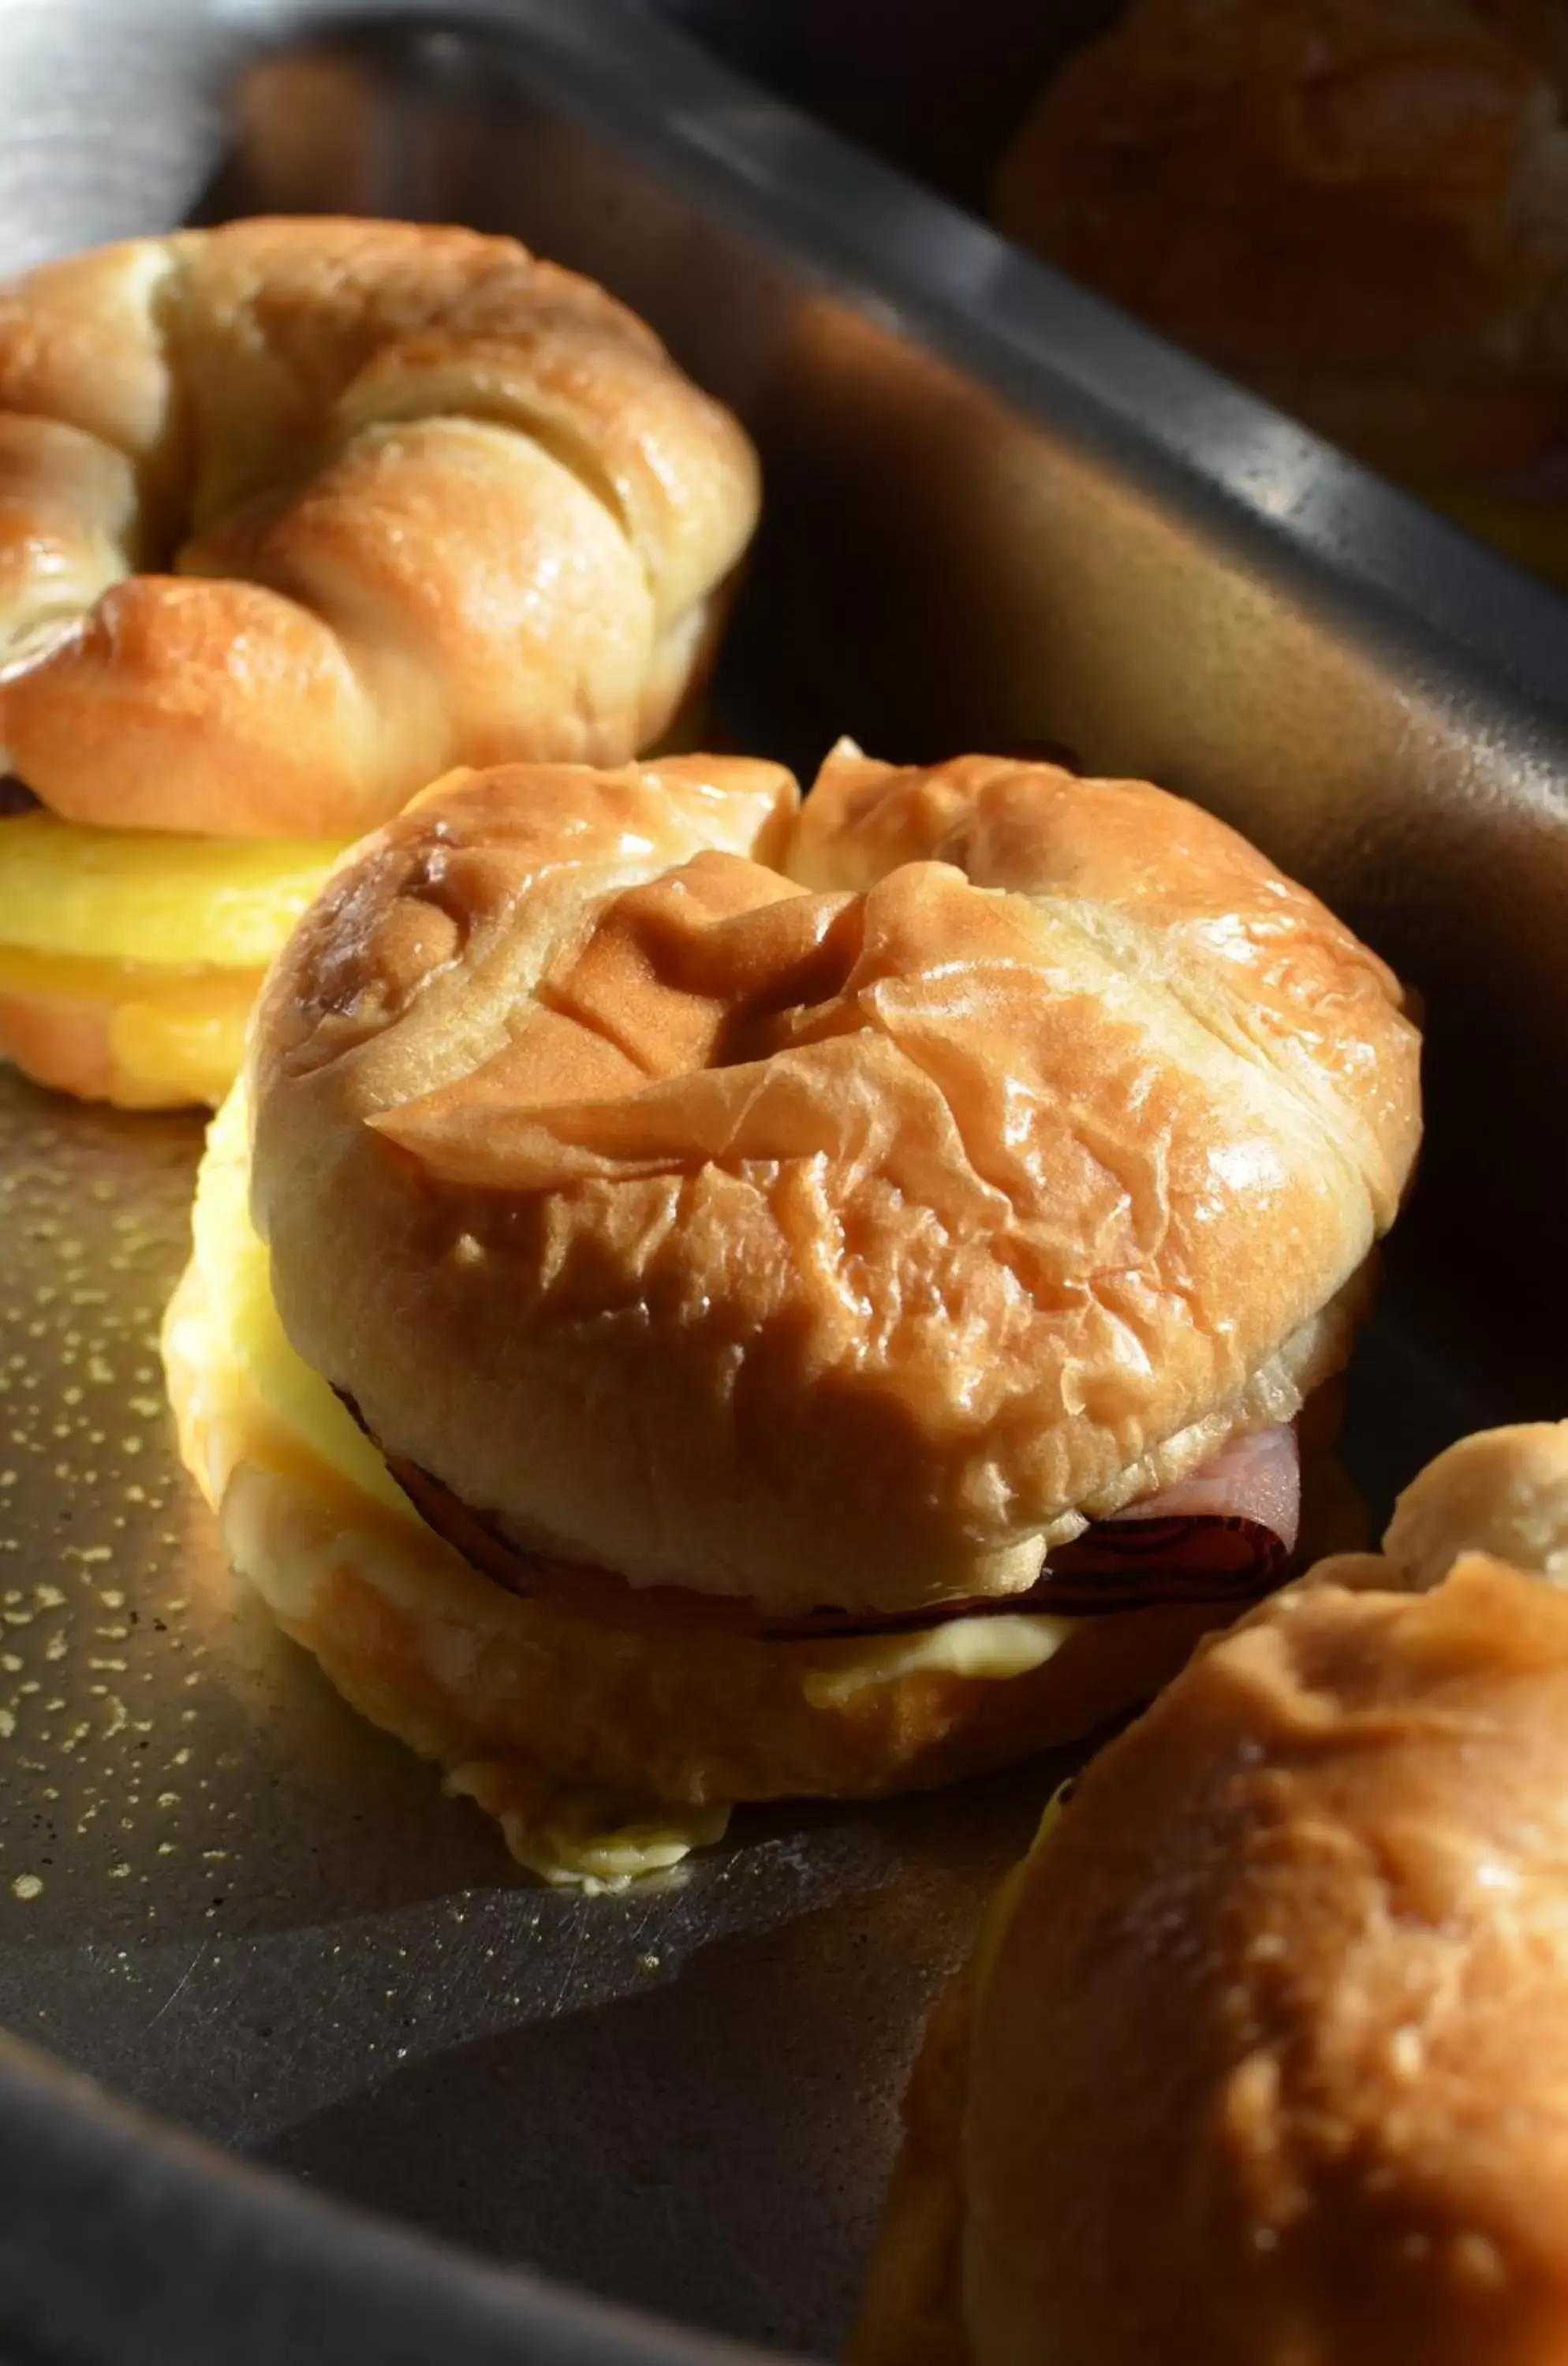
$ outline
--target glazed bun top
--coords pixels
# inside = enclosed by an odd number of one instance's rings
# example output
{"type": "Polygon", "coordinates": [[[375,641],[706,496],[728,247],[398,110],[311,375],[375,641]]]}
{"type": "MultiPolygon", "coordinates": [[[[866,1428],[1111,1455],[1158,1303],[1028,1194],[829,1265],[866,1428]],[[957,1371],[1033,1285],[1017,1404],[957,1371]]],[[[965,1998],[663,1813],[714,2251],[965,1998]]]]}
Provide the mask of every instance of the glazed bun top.
{"type": "Polygon", "coordinates": [[[621,762],[662,732],[705,660],[719,620],[715,596],[741,555],[758,513],[757,462],[737,422],[682,377],[645,324],[591,282],[536,259],[516,242],[458,230],[363,220],[263,220],[127,243],[44,267],[0,291],[0,763],[66,819],[223,835],[351,837],[382,820],[451,763],[514,758],[621,762]]]}
{"type": "Polygon", "coordinates": [[[1425,1471],[1402,1502],[1382,1557],[1328,1561],[1200,1653],[1147,1714],[1093,1763],[1013,1881],[979,1966],[964,2120],[964,2315],[975,2366],[1545,2366],[1568,2355],[1568,1596],[1540,1579],[1568,1555],[1568,1424],[1468,1439],[1425,1471]]]}
{"type": "Polygon", "coordinates": [[[1015,238],[1396,473],[1501,471],[1527,465],[1562,436],[1568,411],[1568,147],[1560,85],[1568,59],[1568,21],[1557,0],[1134,0],[1113,30],[1070,59],[1042,96],[1004,161],[996,182],[996,219],[1015,238]]]}
{"type": "Polygon", "coordinates": [[[1159,790],[986,757],[901,772],[840,748],[804,806],[779,767],[707,757],[613,772],[510,768],[441,782],[336,873],[274,973],[255,1034],[254,1205],[285,1325],[305,1359],[354,1399],[374,1436],[536,1552],[795,1614],[824,1605],[876,1614],[1027,1589],[1048,1546],[1190,1471],[1237,1429],[1284,1422],[1347,1352],[1360,1268],[1397,1207],[1418,1138],[1417,1041],[1390,973],[1321,906],[1216,820],[1159,790]]]}

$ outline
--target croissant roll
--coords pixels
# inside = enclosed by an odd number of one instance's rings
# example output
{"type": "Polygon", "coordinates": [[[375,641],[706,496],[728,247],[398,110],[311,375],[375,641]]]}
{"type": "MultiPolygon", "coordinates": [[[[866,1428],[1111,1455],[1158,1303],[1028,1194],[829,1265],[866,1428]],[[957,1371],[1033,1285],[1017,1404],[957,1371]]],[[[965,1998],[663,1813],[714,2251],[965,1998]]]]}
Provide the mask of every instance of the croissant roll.
{"type": "MultiPolygon", "coordinates": [[[[238,1042],[220,1020],[226,991],[243,1017],[260,972],[192,952],[204,891],[186,873],[209,841],[310,850],[316,884],[343,844],[394,815],[417,789],[448,766],[517,759],[619,763],[668,733],[702,685],[760,501],[756,456],[736,421],[682,376],[649,329],[599,287],[503,239],[409,224],[308,219],[252,221],[124,244],[47,266],[0,290],[0,766],[37,806],[0,839],[0,1042],[45,1080],[129,1102],[213,1097],[232,1078],[238,1042]],[[194,926],[150,941],[117,873],[140,833],[157,833],[189,896],[194,926]],[[180,998],[219,1028],[206,1065],[174,1042],[137,1046],[133,1009],[180,998]],[[6,895],[4,871],[27,847],[32,897],[6,895]],[[101,880],[90,928],[81,909],[84,877],[101,880]]],[[[276,894],[270,952],[303,906],[276,894]]]]}
{"type": "Polygon", "coordinates": [[[1562,2009],[1568,1958],[1562,1871],[1568,1834],[1568,1424],[1485,1432],[1439,1455],[1401,1498],[1382,1552],[1329,1559],[1198,1652],[1164,1695],[1049,1811],[1033,1850],[994,1901],[975,1955],[938,2008],[910,2088],[906,2139],[851,2357],[856,2366],[1173,2365],[1365,2366],[1393,2357],[1443,2366],[1529,2366],[1562,2356],[1568,2331],[1568,2059],[1562,2009]]]}
{"type": "Polygon", "coordinates": [[[81,822],[235,836],[350,838],[387,818],[440,769],[500,757],[622,761],[669,723],[709,620],[710,602],[743,550],[758,508],[755,459],[738,424],[681,376],[646,326],[593,284],[536,259],[513,241],[412,224],[261,220],[105,250],[37,271],[0,296],[0,731],[12,767],[52,812],[81,822]]]}
{"type": "MultiPolygon", "coordinates": [[[[983,757],[901,771],[842,746],[805,803],[779,766],[703,756],[615,771],[507,767],[443,780],[341,868],[293,936],[261,1004],[247,1086],[253,1141],[227,1116],[209,1193],[247,1194],[273,1323],[313,1387],[310,1422],[463,1594],[442,1621],[513,1637],[422,1721],[448,1762],[482,1731],[578,1780],[613,1776],[666,1801],[896,1789],[1087,1730],[1283,1572],[1299,1520],[1299,1415],[1344,1364],[1367,1293],[1370,1252],[1398,1210],[1418,1136],[1417,1038],[1389,971],[1335,918],[1218,821],[1145,783],[1083,781],[1048,765],[983,757]],[[636,1715],[604,1706],[611,1667],[645,1686],[636,1715]]],[[[247,1420],[204,1417],[201,1371],[249,1351],[209,1335],[236,1253],[197,1211],[197,1251],[170,1356],[190,1458],[220,1505],[237,1558],[267,1591],[289,1489],[260,1510],[247,1420]]],[[[357,1698],[339,1583],[287,1614],[357,1698]]],[[[399,1585],[404,1690],[435,1594],[399,1585]]]]}

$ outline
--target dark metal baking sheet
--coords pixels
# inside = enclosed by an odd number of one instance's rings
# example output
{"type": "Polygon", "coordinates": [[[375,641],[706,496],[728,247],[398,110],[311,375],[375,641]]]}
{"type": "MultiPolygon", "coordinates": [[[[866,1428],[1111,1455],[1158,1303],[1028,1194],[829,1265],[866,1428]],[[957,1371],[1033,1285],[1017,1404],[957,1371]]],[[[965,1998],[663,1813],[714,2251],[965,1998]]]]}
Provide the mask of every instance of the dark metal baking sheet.
{"type": "MultiPolygon", "coordinates": [[[[382,8],[367,31],[339,10],[172,0],[52,0],[0,7],[0,265],[116,232],[263,208],[385,210],[510,228],[626,294],[754,425],[769,471],[771,514],[718,689],[719,721],[748,745],[810,763],[840,728],[895,755],[1047,738],[1205,796],[1337,899],[1424,987],[1438,1043],[1429,1169],[1355,1385],[1351,1457],[1377,1501],[1462,1427],[1555,1402],[1564,1281],[1553,1247],[1568,932],[1564,609],[1291,428],[709,62],[664,27],[601,0],[500,0],[462,18],[382,8]]],[[[181,1255],[195,1126],[70,1110],[6,1078],[0,1110],[0,2022],[137,2103],[295,2181],[687,2326],[827,2355],[845,2327],[894,2140],[897,2091],[926,1998],[965,1944],[982,1893],[1025,1838],[1052,1775],[1043,1764],[926,1801],[739,1817],[730,1843],[666,1883],[593,1902],[544,1890],[511,1872],[490,1829],[347,1712],[224,1576],[206,1517],[173,1466],[152,1330],[181,1255]]],[[[49,2201],[0,2217],[0,2332],[19,2356],[171,2366],[345,2356],[343,2309],[365,2308],[366,2359],[435,2356],[412,2294],[466,2271],[326,2232],[221,2182],[138,2218],[130,2137],[0,2063],[0,2177],[49,2201]],[[336,2298],[303,2318],[246,2312],[258,2257],[336,2298]],[[90,2253],[73,2203],[78,2169],[97,2198],[90,2253]]],[[[589,2336],[483,2281],[449,2356],[638,2354],[624,2323],[589,2336]]]]}
{"type": "Polygon", "coordinates": [[[67,1111],[7,1077],[0,1103],[0,2022],[157,2112],[263,2161],[503,2258],[525,2258],[577,2284],[714,2328],[825,2351],[841,2329],[882,2173],[908,2027],[931,1975],[962,1942],[973,1889],[1025,1835],[1037,1783],[875,1814],[820,1811],[742,1820],[739,1841],[675,1879],[596,1901],[540,1887],[510,1868],[493,1826],[439,1796],[434,1774],[353,1716],[225,1572],[206,1513],[176,1470],[160,1403],[154,1326],[183,1256],[196,1127],[67,1111]]]}

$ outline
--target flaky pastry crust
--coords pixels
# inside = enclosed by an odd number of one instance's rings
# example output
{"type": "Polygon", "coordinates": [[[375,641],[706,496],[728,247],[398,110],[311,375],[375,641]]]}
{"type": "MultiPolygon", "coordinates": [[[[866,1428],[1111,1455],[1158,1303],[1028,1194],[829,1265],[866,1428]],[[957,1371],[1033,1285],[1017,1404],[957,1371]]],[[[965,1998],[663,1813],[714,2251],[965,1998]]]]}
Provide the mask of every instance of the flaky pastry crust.
{"type": "Polygon", "coordinates": [[[645,324],[591,282],[537,260],[513,241],[406,223],[306,219],[251,221],[123,244],[47,266],[0,291],[0,757],[64,819],[227,835],[351,838],[389,814],[451,763],[512,757],[621,761],[661,734],[707,658],[725,586],[750,536],[759,503],[755,456],[734,419],[684,379],[645,324]]]}
{"type": "Polygon", "coordinates": [[[303,1359],[354,1401],[374,1437],[533,1550],[648,1584],[743,1597],[774,1618],[828,1605],[876,1614],[1027,1589],[1049,1545],[1192,1470],[1238,1429],[1286,1421],[1347,1354],[1367,1254],[1395,1212],[1418,1138],[1417,1040],[1389,972],[1318,904],[1216,820],[1155,789],[982,757],[904,772],[841,749],[804,807],[780,767],[703,757],[616,772],[511,767],[440,783],[335,874],[274,973],[255,1031],[254,1205],[285,1327],[303,1359]]]}
{"type": "Polygon", "coordinates": [[[856,2366],[1005,2366],[1047,2357],[1057,2366],[1282,2366],[1307,2357],[1359,2366],[1398,2356],[1433,2366],[1546,2366],[1568,2341],[1568,2043],[1562,2006],[1568,1969],[1562,1868],[1568,1844],[1568,1600],[1554,1582],[1568,1560],[1568,1424],[1480,1435],[1436,1459],[1401,1500],[1382,1553],[1330,1560],[1199,1653],[1150,1711],[1094,1763],[998,1898],[976,1957],[934,2024],[911,2091],[909,2134],[852,2355],[856,2366]]]}

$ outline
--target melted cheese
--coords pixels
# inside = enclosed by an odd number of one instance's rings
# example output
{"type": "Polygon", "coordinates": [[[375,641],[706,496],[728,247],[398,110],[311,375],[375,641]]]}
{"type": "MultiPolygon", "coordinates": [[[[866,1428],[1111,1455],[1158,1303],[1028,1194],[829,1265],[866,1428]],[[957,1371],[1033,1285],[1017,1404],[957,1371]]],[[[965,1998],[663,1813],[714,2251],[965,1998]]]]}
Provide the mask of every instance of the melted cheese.
{"type": "Polygon", "coordinates": [[[455,1767],[444,1786],[451,1796],[470,1797],[499,1821],[513,1857],[553,1887],[572,1887],[592,1894],[621,1890],[634,1881],[674,1869],[694,1848],[716,1843],[727,1829],[729,1810],[721,1805],[680,1808],[661,1805],[657,1812],[628,1820],[617,1801],[581,1785],[556,1780],[537,1770],[520,1771],[515,1763],[479,1760],[455,1767]]]}
{"type": "Polygon", "coordinates": [[[423,1527],[375,1450],[323,1380],[299,1358],[285,1335],[271,1290],[268,1256],[249,1218],[249,1120],[245,1091],[236,1087],[210,1125],[193,1209],[193,1245],[204,1289],[196,1319],[206,1324],[207,1335],[194,1358],[209,1388],[224,1392],[238,1414],[256,1403],[283,1435],[296,1439],[314,1459],[354,1492],[423,1534],[423,1527]]]}
{"type": "Polygon", "coordinates": [[[842,1666],[807,1676],[803,1687],[808,1699],[819,1706],[840,1704],[863,1688],[892,1683],[915,1673],[936,1672],[991,1681],[1005,1681],[1029,1673],[1055,1656],[1079,1621],[1039,1614],[998,1614],[953,1619],[937,1628],[878,1640],[868,1639],[843,1647],[851,1655],[842,1666]]]}

